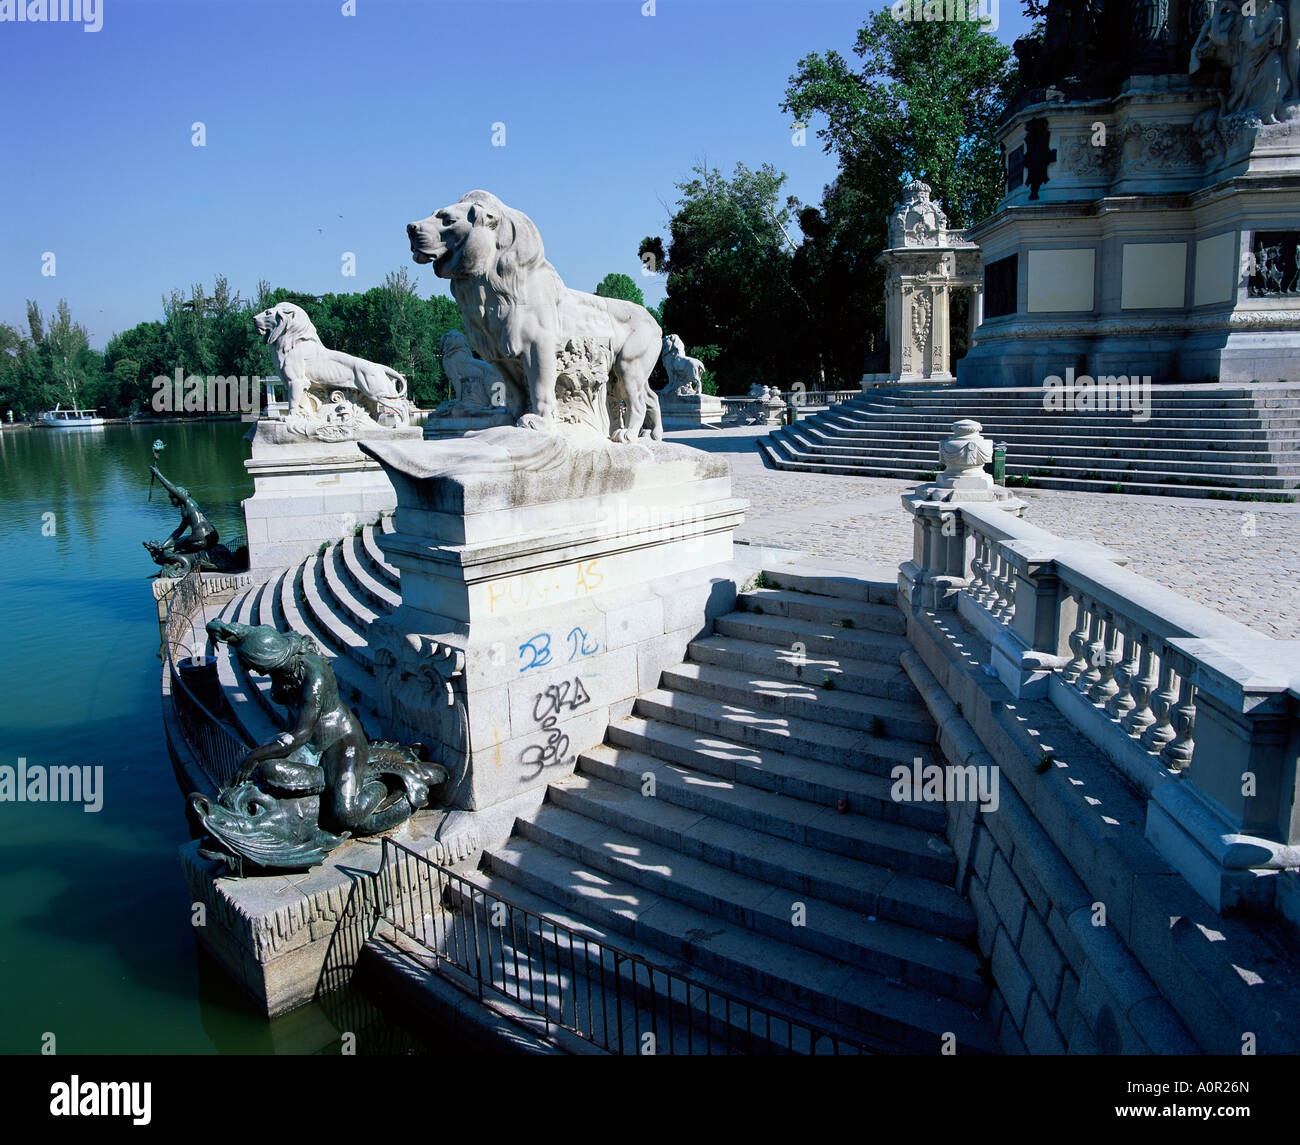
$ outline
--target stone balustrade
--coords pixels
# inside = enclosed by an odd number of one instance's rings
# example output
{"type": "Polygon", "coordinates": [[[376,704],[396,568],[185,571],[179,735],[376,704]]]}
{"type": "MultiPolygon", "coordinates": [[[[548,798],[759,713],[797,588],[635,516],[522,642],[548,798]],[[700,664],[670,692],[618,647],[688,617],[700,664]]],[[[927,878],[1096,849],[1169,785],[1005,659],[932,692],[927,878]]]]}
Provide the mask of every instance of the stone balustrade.
{"type": "Polygon", "coordinates": [[[1021,518],[1026,506],[1014,498],[968,500],[941,479],[902,497],[914,520],[914,555],[900,571],[900,594],[913,611],[955,612],[988,649],[985,672],[997,678],[1014,698],[1047,699],[1148,797],[1147,838],[1216,910],[1271,902],[1275,881],[1261,876],[1300,866],[1300,823],[1295,795],[1300,766],[1300,641],[1276,641],[1127,569],[1124,556],[1090,542],[1060,538],[1021,518]]]}

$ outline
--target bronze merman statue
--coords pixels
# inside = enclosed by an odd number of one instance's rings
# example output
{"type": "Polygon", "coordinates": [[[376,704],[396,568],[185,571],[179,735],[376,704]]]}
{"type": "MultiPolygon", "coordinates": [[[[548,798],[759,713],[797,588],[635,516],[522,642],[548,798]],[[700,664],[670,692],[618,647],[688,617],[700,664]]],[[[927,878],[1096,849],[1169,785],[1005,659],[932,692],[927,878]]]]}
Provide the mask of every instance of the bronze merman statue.
{"type": "Polygon", "coordinates": [[[144,541],[144,546],[161,569],[160,575],[170,578],[182,578],[194,567],[207,571],[229,572],[247,568],[247,551],[244,545],[233,552],[219,542],[218,532],[186,489],[169,481],[155,465],[161,447],[161,441],[154,444],[154,464],[150,465],[151,479],[150,492],[154,479],[168,492],[172,505],[182,511],[182,520],[166,541],[144,541]]]}
{"type": "Polygon", "coordinates": [[[230,786],[222,789],[215,803],[201,794],[190,795],[190,803],[211,841],[200,853],[226,862],[239,875],[247,864],[266,869],[305,869],[322,861],[326,854],[351,834],[370,835],[396,827],[429,802],[430,792],[449,778],[445,767],[419,759],[420,748],[369,742],[357,717],[341,699],[332,667],[309,637],[214,619],[206,627],[211,638],[231,645],[245,669],[270,675],[273,699],[295,712],[295,727],[249,752],[230,786]]]}

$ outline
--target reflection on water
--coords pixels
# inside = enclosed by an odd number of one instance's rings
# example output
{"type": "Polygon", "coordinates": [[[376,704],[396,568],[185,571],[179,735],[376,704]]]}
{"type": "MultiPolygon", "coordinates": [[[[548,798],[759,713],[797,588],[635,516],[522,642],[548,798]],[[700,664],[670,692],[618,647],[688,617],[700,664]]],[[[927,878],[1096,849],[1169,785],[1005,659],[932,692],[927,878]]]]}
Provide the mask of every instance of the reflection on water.
{"type": "Polygon", "coordinates": [[[419,1044],[395,1034],[363,999],[347,994],[268,1023],[256,1015],[222,973],[198,956],[176,848],[189,838],[181,797],[166,752],[160,716],[158,634],[148,582],[156,570],[140,541],[164,538],[180,519],[160,489],[148,500],[150,444],[163,440],[162,471],[196,498],[228,544],[243,536],[241,500],[253,492],[243,468],[245,424],[230,422],[106,427],[97,431],[20,430],[0,432],[0,597],[5,607],[0,653],[0,765],[102,765],[105,802],[97,814],[78,805],[0,802],[0,1052],[39,1053],[43,1035],[54,1033],[58,1053],[332,1052],[343,1029],[358,1033],[358,1050],[413,1051],[419,1044]]]}

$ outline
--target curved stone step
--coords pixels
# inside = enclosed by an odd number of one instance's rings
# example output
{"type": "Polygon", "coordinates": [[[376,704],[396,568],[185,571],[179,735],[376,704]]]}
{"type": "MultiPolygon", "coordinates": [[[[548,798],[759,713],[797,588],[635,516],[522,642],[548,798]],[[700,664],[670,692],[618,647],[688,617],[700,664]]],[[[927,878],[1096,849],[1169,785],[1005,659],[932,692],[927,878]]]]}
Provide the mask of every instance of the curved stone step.
{"type": "Polygon", "coordinates": [[[621,933],[626,933],[691,964],[808,1009],[813,1014],[844,1021],[913,1051],[934,1053],[947,1033],[955,1034],[959,1045],[976,1052],[997,1052],[997,1043],[986,1020],[971,1007],[796,946],[789,942],[758,934],[705,911],[654,895],[639,886],[608,875],[595,876],[587,866],[526,839],[517,839],[488,854],[489,869],[621,933]]]}
{"type": "Polygon", "coordinates": [[[654,776],[653,797],[738,826],[802,845],[824,855],[837,855],[950,884],[956,873],[954,854],[940,833],[843,811],[832,805],[811,803],[698,772],[636,751],[606,743],[578,756],[578,772],[629,789],[646,799],[647,776],[654,776]]]}
{"type": "Polygon", "coordinates": [[[343,565],[342,551],[345,542],[339,541],[330,545],[324,554],[319,555],[320,586],[332,607],[331,611],[357,633],[361,641],[365,641],[365,631],[380,615],[368,602],[362,600],[351,584],[343,565]]]}
{"type": "Polygon", "coordinates": [[[392,589],[400,594],[400,571],[388,562],[378,544],[374,526],[366,524],[362,531],[362,541],[365,554],[374,573],[392,589]]]}
{"type": "Polygon", "coordinates": [[[625,747],[702,773],[834,809],[843,801],[847,812],[887,822],[897,822],[936,832],[946,830],[946,813],[942,805],[893,799],[893,783],[888,777],[786,752],[760,749],[673,723],[634,714],[608,726],[605,742],[616,747],[625,747]]]}
{"type": "Polygon", "coordinates": [[[400,592],[395,590],[377,574],[373,570],[365,553],[361,536],[356,535],[342,539],[339,546],[343,562],[343,570],[354,588],[366,603],[380,614],[387,614],[399,606],[401,602],[400,592]]]}
{"type": "MultiPolygon", "coordinates": [[[[307,567],[317,557],[312,557],[300,563],[288,572],[281,584],[278,600],[286,628],[312,637],[330,660],[343,697],[361,719],[369,736],[373,739],[380,725],[373,697],[374,680],[359,663],[347,655],[338,652],[315,622],[316,612],[310,609],[305,612],[298,606],[297,593],[305,591],[309,583],[307,567]]],[[[309,603],[312,594],[306,593],[309,603]]]]}
{"type": "MultiPolygon", "coordinates": [[[[258,745],[273,739],[282,729],[265,710],[231,646],[215,641],[211,648],[216,660],[218,679],[226,700],[246,742],[251,745],[258,745]]],[[[240,618],[245,612],[254,589],[249,589],[226,605],[220,613],[222,619],[248,623],[240,618]]]]}
{"type": "Polygon", "coordinates": [[[314,554],[305,559],[301,566],[300,588],[307,606],[305,616],[326,644],[340,655],[355,662],[362,669],[373,673],[373,652],[368,646],[366,636],[360,624],[340,609],[329,583],[326,571],[328,552],[324,555],[314,554]]]}

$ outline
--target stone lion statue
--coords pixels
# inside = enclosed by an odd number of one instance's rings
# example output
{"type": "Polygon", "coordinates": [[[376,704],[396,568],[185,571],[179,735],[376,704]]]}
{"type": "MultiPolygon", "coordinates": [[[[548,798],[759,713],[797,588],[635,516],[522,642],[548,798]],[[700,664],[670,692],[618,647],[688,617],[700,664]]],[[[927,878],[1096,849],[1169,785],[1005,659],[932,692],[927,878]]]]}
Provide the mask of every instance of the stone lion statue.
{"type": "Polygon", "coordinates": [[[611,360],[607,402],[616,409],[620,399],[627,404],[627,426],[615,426],[610,436],[617,441],[634,441],[645,427],[656,440],[663,434],[657,396],[648,381],[660,351],[661,328],[645,308],[627,301],[602,297],[567,288],[545,255],[541,235],[532,220],[485,190],[474,190],[420,221],[408,224],[407,231],[415,263],[432,264],[435,275],[448,280],[465,323],[469,345],[480,358],[491,363],[526,396],[527,408],[517,419],[520,426],[551,431],[558,428],[556,384],[560,355],[568,345],[605,347],[611,360]]]}
{"type": "Polygon", "coordinates": [[[662,361],[669,380],[668,384],[673,393],[683,396],[702,394],[702,380],[705,369],[703,362],[687,355],[682,339],[676,335],[666,335],[662,342],[662,361]]]}
{"type": "Polygon", "coordinates": [[[410,404],[407,400],[407,383],[403,375],[386,366],[324,347],[307,312],[293,303],[282,302],[254,316],[255,327],[273,349],[277,370],[288,391],[288,417],[323,421],[320,411],[324,406],[338,404],[341,397],[351,400],[367,415],[376,417],[385,411],[392,412],[400,426],[409,423],[410,404]]]}
{"type": "Polygon", "coordinates": [[[481,413],[505,406],[518,418],[524,411],[524,395],[514,384],[507,382],[493,365],[475,358],[465,335],[457,331],[450,331],[441,338],[440,346],[443,368],[453,388],[455,399],[439,406],[436,415],[441,416],[481,413]]]}

